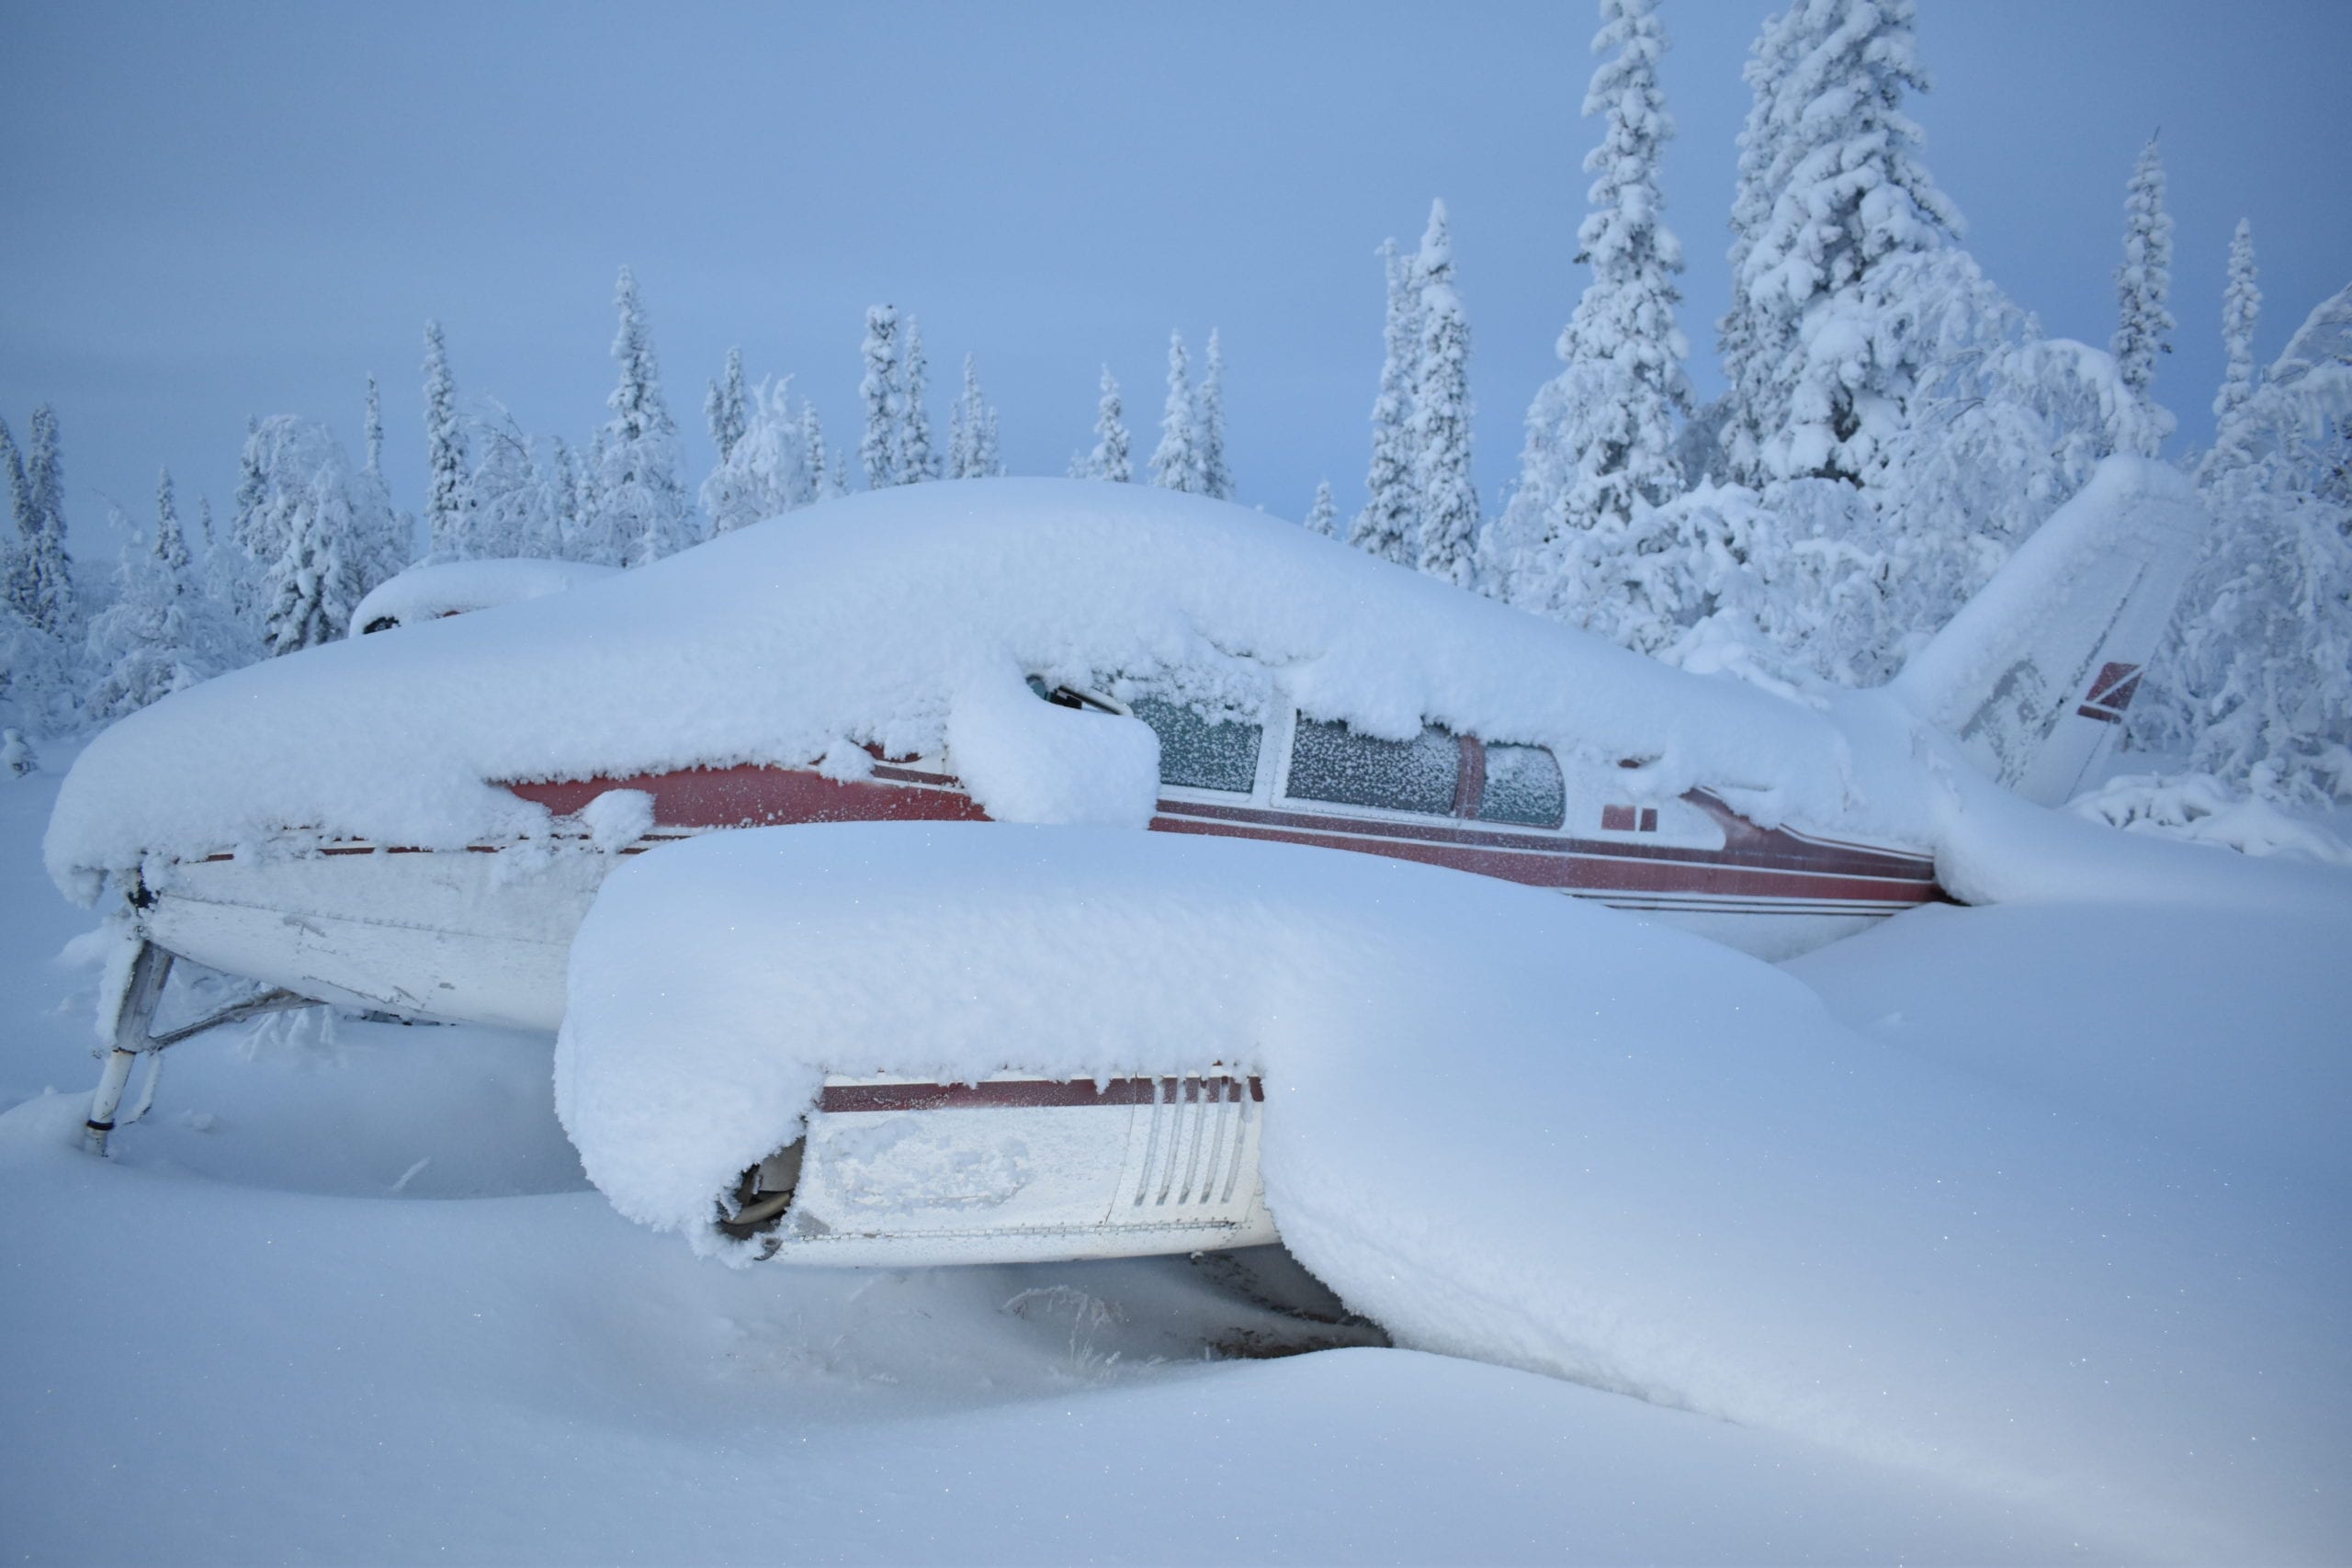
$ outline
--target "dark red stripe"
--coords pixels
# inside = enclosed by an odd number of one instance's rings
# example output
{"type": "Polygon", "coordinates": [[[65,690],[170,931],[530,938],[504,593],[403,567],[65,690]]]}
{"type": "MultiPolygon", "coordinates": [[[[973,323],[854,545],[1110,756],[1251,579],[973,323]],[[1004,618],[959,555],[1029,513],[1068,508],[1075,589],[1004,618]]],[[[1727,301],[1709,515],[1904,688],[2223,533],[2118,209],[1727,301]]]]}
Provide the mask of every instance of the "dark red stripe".
{"type": "Polygon", "coordinates": [[[1596,893],[1697,893],[1839,900],[1909,906],[1932,897],[1934,883],[1927,880],[1874,879],[1746,866],[1720,862],[1645,861],[1614,856],[1586,856],[1552,850],[1537,852],[1498,852],[1459,845],[1386,839],[1345,840],[1314,833],[1224,823],[1211,825],[1161,818],[1151,824],[1157,830],[1233,837],[1374,853],[1540,886],[1596,893]]]}
{"type": "Polygon", "coordinates": [[[558,815],[573,815],[600,795],[613,789],[639,790],[653,797],[656,825],[676,828],[724,828],[838,821],[899,820],[988,820],[986,814],[951,778],[877,765],[871,779],[839,781],[808,769],[747,764],[726,768],[696,768],[663,773],[547,782],[515,782],[503,786],[517,796],[538,803],[558,815]],[[910,788],[911,783],[940,787],[910,788]]]}
{"type": "MultiPolygon", "coordinates": [[[[1130,1106],[1153,1103],[1155,1082],[1163,1100],[1190,1103],[1204,1098],[1204,1085],[1221,1098],[1239,1079],[1222,1077],[1111,1078],[1099,1086],[1092,1080],[1022,1079],[966,1084],[926,1083],[827,1085],[821,1091],[818,1109],[826,1113],[959,1110],[1130,1106]]],[[[1246,1080],[1251,1100],[1263,1102],[1262,1080],[1253,1076],[1246,1080]]]]}
{"type": "MultiPolygon", "coordinates": [[[[1193,818],[1304,832],[1409,840],[1544,854],[1578,854],[1869,876],[1911,879],[1932,878],[1932,862],[1921,857],[1836,843],[1816,843],[1780,830],[1759,829],[1696,792],[1684,798],[1706,810],[1725,829],[1727,844],[1723,850],[1535,835],[1432,819],[1411,823],[1317,813],[1164,799],[1157,804],[1161,818],[1193,818]]],[[[1214,831],[1198,828],[1174,829],[1170,820],[1155,820],[1153,827],[1165,830],[1214,831]]]]}

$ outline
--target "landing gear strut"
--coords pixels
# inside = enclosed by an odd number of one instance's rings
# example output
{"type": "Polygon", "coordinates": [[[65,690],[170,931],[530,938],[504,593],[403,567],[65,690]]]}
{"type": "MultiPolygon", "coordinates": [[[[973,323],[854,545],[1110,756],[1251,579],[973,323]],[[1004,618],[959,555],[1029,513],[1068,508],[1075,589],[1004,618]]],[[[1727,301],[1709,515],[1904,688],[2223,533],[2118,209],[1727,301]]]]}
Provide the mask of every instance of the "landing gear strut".
{"type": "Polygon", "coordinates": [[[282,989],[269,990],[158,1036],[150,1028],[175,959],[168,951],[141,941],[113,1024],[109,1049],[85,1126],[85,1142],[92,1153],[106,1156],[109,1136],[117,1127],[140,1121],[152,1106],[160,1075],[161,1053],[167,1047],[217,1026],[267,1013],[311,1005],[311,999],[282,989]],[[117,1115],[135,1059],[141,1055],[149,1058],[139,1096],[130,1114],[118,1121],[117,1115]]]}

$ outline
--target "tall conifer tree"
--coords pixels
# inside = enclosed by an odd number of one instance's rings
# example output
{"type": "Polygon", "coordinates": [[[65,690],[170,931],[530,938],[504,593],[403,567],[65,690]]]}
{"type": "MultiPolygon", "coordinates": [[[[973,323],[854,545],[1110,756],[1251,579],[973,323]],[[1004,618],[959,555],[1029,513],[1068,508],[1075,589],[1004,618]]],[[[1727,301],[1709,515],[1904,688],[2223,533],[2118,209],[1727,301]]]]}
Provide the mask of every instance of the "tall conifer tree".
{"type": "Polygon", "coordinates": [[[425,324],[424,420],[428,466],[428,483],[425,513],[428,550],[444,558],[464,558],[473,553],[465,533],[468,510],[467,480],[470,472],[465,423],[458,412],[453,377],[448,367],[442,328],[436,319],[425,324]]]}
{"type": "Polygon", "coordinates": [[[1132,482],[1131,437],[1125,423],[1119,385],[1105,364],[1101,372],[1098,414],[1095,425],[1096,444],[1085,462],[1086,477],[1119,483],[1132,482]]]}
{"type": "Polygon", "coordinates": [[[2153,389],[2157,356],[2171,352],[2171,333],[2176,324],[2168,308],[2173,224],[2165,207],[2165,179],[2156,138],[2152,136],[2138,157],[2126,188],[2124,258],[2116,274],[2120,320],[2111,347],[2124,383],[2143,402],[2154,407],[2153,389]]]}
{"type": "Polygon", "coordinates": [[[1922,133],[1902,108],[1904,96],[1929,85],[1916,51],[1916,0],[1799,0],[1770,22],[1751,54],[1747,77],[1758,96],[1743,141],[1739,204],[1735,208],[1734,310],[1723,328],[1732,403],[1725,436],[1734,477],[1750,483],[1800,477],[1836,478],[1864,485],[1883,466],[1889,443],[1901,432],[1928,345],[1918,339],[1914,309],[1921,265],[1957,236],[1962,220],[1917,157],[1922,133]]]}
{"type": "Polygon", "coordinates": [[[696,530],[680,474],[676,429],[662,394],[657,363],[632,268],[623,265],[618,276],[615,303],[619,321],[612,351],[620,373],[606,403],[613,415],[603,427],[593,507],[603,558],[641,567],[695,543],[696,530]]]}
{"type": "Polygon", "coordinates": [[[741,347],[729,347],[722,377],[710,382],[704,405],[709,433],[720,464],[724,464],[732,455],[736,443],[743,437],[749,416],[741,347]]]}
{"type": "Polygon", "coordinates": [[[2261,303],[2250,222],[2243,218],[2235,228],[2229,252],[2222,313],[2222,333],[2225,359],[2223,378],[2213,405],[2218,433],[2253,394],[2256,374],[2254,342],[2261,303]]]}
{"type": "Polygon", "coordinates": [[[1188,356],[1180,333],[1170,332],[1167,389],[1159,441],[1149,461],[1150,482],[1156,486],[1188,493],[1200,493],[1204,488],[1188,356]]]}
{"type": "Polygon", "coordinates": [[[1235,490],[1226,454],[1226,424],[1224,404],[1224,359],[1219,331],[1213,328],[1209,336],[1204,370],[1195,402],[1194,424],[1197,437],[1203,492],[1217,500],[1232,500],[1235,490]]]}
{"type": "Polygon", "coordinates": [[[1515,557],[1509,564],[1511,596],[1528,607],[1557,613],[1564,606],[1572,561],[1568,533],[1628,524],[1638,506],[1659,506],[1679,492],[1683,481],[1675,450],[1678,420],[1689,412],[1690,394],[1682,366],[1688,348],[1675,320],[1680,243],[1662,221],[1660,156],[1673,128],[1657,82],[1665,45],[1654,0],[1602,0],[1594,52],[1609,54],[1594,73],[1583,113],[1603,118],[1602,141],[1583,164],[1596,177],[1588,196],[1592,209],[1579,231],[1580,260],[1593,274],[1556,348],[1565,367],[1531,405],[1519,481],[1499,526],[1515,557]]]}
{"type": "Polygon", "coordinates": [[[26,543],[28,602],[20,607],[33,625],[53,637],[70,641],[80,637],[80,608],[68,552],[62,467],[58,423],[52,407],[45,403],[35,409],[28,427],[29,447],[26,459],[26,479],[36,528],[26,543]]]}
{"type": "Polygon", "coordinates": [[[1454,282],[1449,220],[1442,201],[1434,202],[1415,267],[1420,279],[1421,347],[1412,432],[1416,450],[1419,523],[1419,570],[1462,588],[1476,587],[1479,509],[1471,467],[1471,423],[1474,412],[1467,376],[1469,340],[1465,316],[1454,282]]]}
{"type": "Polygon", "coordinates": [[[862,348],[865,373],[859,387],[865,417],[859,455],[868,490],[878,490],[904,482],[899,470],[900,445],[898,434],[901,404],[898,313],[895,307],[886,304],[868,307],[865,315],[865,333],[862,348]]]}
{"type": "Polygon", "coordinates": [[[897,447],[896,465],[901,484],[935,480],[941,477],[941,461],[933,443],[927,407],[928,387],[927,364],[917,318],[910,313],[906,316],[899,389],[899,421],[895,434],[897,447]]]}
{"type": "Polygon", "coordinates": [[[1416,454],[1412,423],[1419,352],[1419,289],[1413,259],[1402,254],[1393,238],[1379,247],[1386,286],[1383,368],[1372,417],[1372,456],[1367,479],[1367,503],[1350,529],[1349,543],[1398,564],[1412,564],[1418,558],[1419,502],[1416,454]]]}

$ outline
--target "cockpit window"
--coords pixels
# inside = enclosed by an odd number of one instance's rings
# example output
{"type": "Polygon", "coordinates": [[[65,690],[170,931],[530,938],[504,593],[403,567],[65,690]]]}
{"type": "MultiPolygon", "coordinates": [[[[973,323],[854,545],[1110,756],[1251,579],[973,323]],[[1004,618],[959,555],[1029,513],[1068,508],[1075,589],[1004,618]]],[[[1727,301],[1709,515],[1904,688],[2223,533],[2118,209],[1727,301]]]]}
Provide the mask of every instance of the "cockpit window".
{"type": "Polygon", "coordinates": [[[1488,744],[1484,747],[1485,771],[1477,814],[1481,820],[1547,829],[1559,829],[1565,817],[1565,788],[1562,772],[1555,756],[1544,748],[1510,744],[1488,744]]]}
{"type": "Polygon", "coordinates": [[[1314,721],[1302,715],[1297,721],[1285,792],[1292,797],[1434,815],[1453,815],[1462,770],[1462,748],[1454,735],[1432,725],[1412,740],[1390,741],[1358,733],[1344,724],[1314,721]]]}
{"type": "Polygon", "coordinates": [[[1263,728],[1238,720],[1212,721],[1182,704],[1157,697],[1136,696],[1131,703],[1133,714],[1152,728],[1159,739],[1161,781],[1166,785],[1247,794],[1253,790],[1263,728]]]}

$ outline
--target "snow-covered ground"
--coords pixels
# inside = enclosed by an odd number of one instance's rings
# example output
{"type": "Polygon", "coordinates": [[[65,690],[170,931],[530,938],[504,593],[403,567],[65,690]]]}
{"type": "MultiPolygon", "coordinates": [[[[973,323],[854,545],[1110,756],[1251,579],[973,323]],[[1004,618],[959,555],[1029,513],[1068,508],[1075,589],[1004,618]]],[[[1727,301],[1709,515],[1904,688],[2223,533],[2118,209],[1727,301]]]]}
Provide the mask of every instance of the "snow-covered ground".
{"type": "MultiPolygon", "coordinates": [[[[2348,1159],[2346,920],[2190,908],[1926,909],[1788,966],[1835,1015],[1792,1091],[1759,1104],[1759,1125],[1916,1114],[1917,1125],[1855,1127],[1833,1155],[1893,1149],[1883,1185],[1911,1206],[1821,1196],[1834,1211],[1899,1219],[1954,1171],[1982,1185],[1951,1208],[1988,1216],[1978,1235],[1838,1236],[1833,1211],[1782,1217],[1768,1238],[1821,1249],[1758,1257],[1759,1315],[1822,1282],[1821,1322],[1929,1347],[1888,1395],[1983,1389],[2066,1336],[2086,1280],[2115,1286],[2072,1348],[2082,1390],[2007,1390],[2029,1455],[2064,1438],[2097,1485],[2030,1495],[1932,1454],[1896,1457],[1467,1359],[1380,1347],[1371,1331],[1271,1309],[1312,1299],[1274,1258],[872,1272],[724,1268],[619,1216],[587,1183],[553,1113],[551,1040],[528,1034],[355,1022],[221,1033],[174,1049],[156,1111],[99,1163],[73,1146],[89,1081],[91,976],[47,962],[89,919],[59,900],[40,868],[39,840],[65,761],[0,794],[0,1541],[30,1562],[1281,1561],[1284,1562],[2340,1561],[2352,1551],[2348,1159]],[[2196,1478],[2163,1495],[2132,1493],[2151,1476],[2196,1478]],[[1926,1084],[1950,1091],[1942,1107],[1898,1098],[1926,1084]],[[1283,1360],[1251,1352],[1338,1344],[1283,1360]]],[[[1757,1325],[1759,1386],[1837,1364],[1781,1318],[1757,1325]]],[[[1722,1281],[1679,1314],[1733,1353],[1745,1305],[1722,1281]]],[[[1755,1250],[1756,1235],[1705,1235],[1665,1248],[1695,1280],[1755,1250]]],[[[1738,1148],[1658,1148],[1660,1168],[1712,1172],[1738,1148]]],[[[1793,1149],[1755,1189],[1789,1190],[1789,1168],[1836,1169],[1821,1150],[1793,1149]]],[[[1650,1325],[1587,1314],[1594,1334],[1639,1343],[1650,1325]]],[[[1688,1088],[1770,1089],[1771,1066],[1688,1088]]],[[[1536,1258],[1528,1276],[1552,1291],[1575,1261],[1536,1258]]]]}

